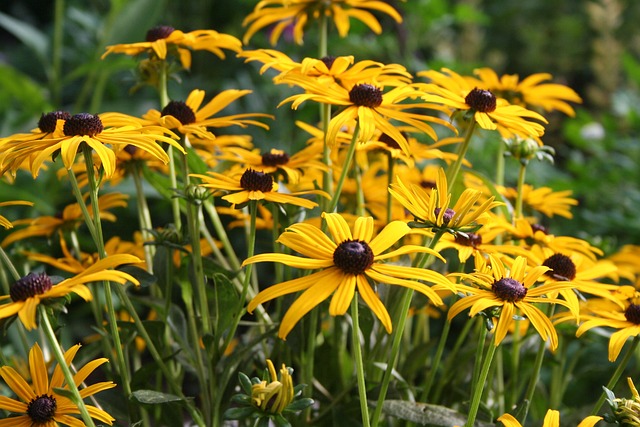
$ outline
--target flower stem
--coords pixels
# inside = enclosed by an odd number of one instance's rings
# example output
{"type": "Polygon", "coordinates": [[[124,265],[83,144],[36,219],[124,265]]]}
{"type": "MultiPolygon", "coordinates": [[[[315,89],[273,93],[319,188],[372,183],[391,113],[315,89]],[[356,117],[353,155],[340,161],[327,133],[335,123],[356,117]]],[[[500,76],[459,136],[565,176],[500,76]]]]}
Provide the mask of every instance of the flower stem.
{"type": "MultiPolygon", "coordinates": [[[[633,355],[640,342],[640,336],[636,335],[630,347],[629,347],[624,355],[622,360],[616,369],[606,386],[607,389],[612,390],[616,385],[619,379],[626,368],[628,363],[633,355]]],[[[605,392],[603,392],[600,397],[593,409],[590,415],[597,415],[600,409],[604,403],[607,397],[605,392]]]]}
{"type": "MultiPolygon", "coordinates": [[[[149,207],[145,196],[141,174],[142,174],[141,165],[136,161],[132,172],[136,192],[136,196],[138,204],[138,211],[141,234],[144,242],[152,240],[152,236],[150,232],[153,228],[149,207]]],[[[145,259],[147,266],[147,270],[149,273],[153,273],[153,256],[155,252],[155,247],[152,245],[144,245],[145,259]]]]}
{"type": "Polygon", "coordinates": [[[356,146],[358,142],[359,127],[359,123],[357,121],[353,134],[351,142],[349,146],[344,164],[342,169],[341,174],[337,183],[336,188],[330,203],[327,212],[334,212],[337,206],[343,186],[351,166],[354,156],[356,150],[356,146]]]}
{"type": "Polygon", "coordinates": [[[363,427],[369,427],[370,425],[367,397],[366,396],[366,386],[364,372],[364,366],[361,345],[358,312],[358,300],[357,295],[352,299],[351,306],[352,328],[352,336],[353,356],[355,360],[357,380],[359,395],[363,427]]]}
{"type": "Polygon", "coordinates": [[[515,207],[515,211],[513,220],[514,222],[518,219],[522,217],[523,211],[523,190],[525,182],[526,168],[526,163],[521,163],[520,166],[517,185],[517,194],[515,207]]]}
{"type": "Polygon", "coordinates": [[[463,162],[470,144],[470,141],[476,126],[476,121],[471,121],[468,126],[465,133],[464,139],[459,147],[457,155],[456,161],[450,165],[447,171],[446,175],[447,181],[450,187],[453,188],[457,179],[462,163],[463,162]]]}
{"type": "Polygon", "coordinates": [[[209,311],[209,303],[207,295],[206,282],[202,260],[200,240],[199,206],[188,201],[187,204],[187,222],[189,234],[191,241],[191,255],[192,265],[196,282],[195,286],[198,294],[200,316],[203,330],[203,334],[210,334],[212,329],[211,326],[211,319],[209,311]]]}
{"type": "Polygon", "coordinates": [[[40,312],[43,330],[49,342],[55,358],[62,372],[69,390],[73,395],[74,399],[74,403],[77,407],[84,422],[87,427],[96,427],[86,407],[78,389],[75,385],[74,378],[65,359],[64,354],[61,348],[51,324],[46,309],[43,305],[39,305],[38,308],[40,312]]]}
{"type": "Polygon", "coordinates": [[[481,371],[473,389],[473,392],[467,421],[464,427],[473,427],[474,425],[484,389],[497,346],[495,343],[495,335],[494,333],[492,341],[489,345],[483,361],[481,371]]]}

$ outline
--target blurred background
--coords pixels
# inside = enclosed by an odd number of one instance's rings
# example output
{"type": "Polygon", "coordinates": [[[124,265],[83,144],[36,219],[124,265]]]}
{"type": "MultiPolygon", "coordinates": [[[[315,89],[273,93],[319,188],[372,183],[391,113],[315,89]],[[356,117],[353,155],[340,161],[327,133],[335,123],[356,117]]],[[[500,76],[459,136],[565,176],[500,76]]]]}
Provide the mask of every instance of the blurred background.
{"type": "MultiPolygon", "coordinates": [[[[571,189],[580,203],[572,220],[553,217],[553,229],[589,240],[608,252],[626,243],[640,244],[640,30],[640,2],[631,0],[411,0],[389,2],[405,17],[402,25],[378,14],[385,32],[378,36],[354,20],[349,38],[341,40],[334,31],[330,34],[329,51],[331,55],[355,55],[357,61],[366,59],[403,64],[410,72],[448,67],[462,74],[471,74],[476,67],[491,67],[499,74],[517,74],[522,78],[534,73],[552,73],[554,82],[571,86],[585,101],[576,107],[576,118],[552,114],[544,142],[556,149],[556,165],[534,163],[528,169],[528,181],[537,186],[546,185],[558,190],[571,189]]],[[[211,29],[243,38],[243,18],[253,10],[256,0],[58,0],[47,2],[36,0],[3,0],[0,4],[0,137],[34,128],[41,113],[62,108],[73,113],[117,111],[138,115],[158,106],[157,95],[151,87],[136,87],[136,60],[119,54],[100,59],[106,45],[142,41],[149,27],[166,24],[181,30],[211,29]]],[[[171,82],[170,97],[183,100],[194,87],[206,90],[209,97],[217,91],[230,88],[254,90],[251,99],[235,108],[277,115],[271,132],[258,132],[254,142],[259,146],[260,140],[285,147],[302,144],[307,137],[294,127],[293,120],[299,118],[287,107],[275,108],[290,93],[290,88],[274,86],[268,74],[260,76],[256,64],[245,64],[231,53],[222,61],[206,52],[194,52],[192,70],[180,72],[181,82],[171,82]]],[[[304,46],[295,45],[290,38],[282,37],[276,47],[298,61],[317,52],[315,29],[306,30],[304,46]]],[[[491,171],[494,145],[475,144],[470,155],[477,169],[491,171]]],[[[245,49],[270,48],[266,31],[255,34],[245,49]]],[[[0,200],[15,200],[21,188],[1,183],[0,200]]],[[[40,185],[54,210],[55,192],[46,190],[49,183],[36,183],[29,176],[24,185],[40,185]]],[[[513,186],[518,166],[513,162],[507,182],[513,186]]]]}

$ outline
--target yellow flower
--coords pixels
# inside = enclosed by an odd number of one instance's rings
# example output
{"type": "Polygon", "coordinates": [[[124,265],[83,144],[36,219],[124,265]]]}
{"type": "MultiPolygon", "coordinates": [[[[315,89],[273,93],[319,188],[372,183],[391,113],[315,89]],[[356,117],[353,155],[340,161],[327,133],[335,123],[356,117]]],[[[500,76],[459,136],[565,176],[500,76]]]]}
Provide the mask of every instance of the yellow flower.
{"type": "Polygon", "coordinates": [[[252,395],[251,400],[253,405],[268,413],[279,414],[294,400],[294,391],[293,382],[290,369],[283,364],[280,370],[280,377],[279,379],[272,361],[267,358],[267,365],[271,381],[269,382],[262,380],[260,383],[252,384],[252,395]]]}
{"type": "Polygon", "coordinates": [[[490,265],[485,269],[469,274],[454,275],[473,281],[480,288],[463,285],[457,285],[458,291],[468,295],[455,302],[449,310],[448,319],[450,320],[465,309],[470,308],[469,316],[476,316],[479,312],[489,309],[499,309],[498,320],[494,333],[494,345],[499,345],[506,335],[515,315],[523,315],[528,319],[540,335],[543,340],[550,339],[550,345],[553,350],[557,347],[558,339],[555,329],[549,318],[534,304],[539,303],[569,305],[563,301],[547,297],[551,293],[572,285],[560,282],[549,283],[534,287],[534,285],[549,268],[541,265],[527,270],[527,260],[523,257],[517,257],[510,270],[506,269],[503,261],[489,254],[490,265]]]}
{"type": "Polygon", "coordinates": [[[221,198],[227,201],[233,205],[240,205],[248,202],[251,200],[264,200],[268,202],[291,204],[303,207],[309,209],[316,207],[317,203],[311,201],[297,196],[308,194],[316,194],[328,197],[327,193],[319,190],[311,190],[292,193],[278,192],[279,185],[275,183],[272,176],[262,172],[255,171],[249,168],[244,171],[241,175],[231,176],[214,172],[208,172],[208,175],[192,174],[193,177],[200,178],[203,182],[200,186],[212,189],[215,194],[222,192],[229,192],[221,198]]]}
{"type": "Polygon", "coordinates": [[[333,316],[342,315],[347,311],[356,291],[375,314],[388,332],[392,331],[391,318],[368,279],[383,284],[403,286],[421,292],[437,305],[443,305],[435,290],[447,289],[454,292],[453,284],[439,273],[425,269],[396,265],[384,265],[383,261],[402,255],[419,252],[429,253],[441,258],[439,254],[425,247],[406,245],[387,253],[383,253],[411,230],[402,221],[392,221],[374,237],[374,222],[372,217],[358,217],[351,231],[345,219],[338,213],[323,213],[331,238],[327,237],[319,228],[306,223],[297,223],[287,228],[277,241],[304,256],[273,253],[256,255],[245,260],[243,265],[259,262],[278,262],[294,268],[320,270],[309,275],[274,285],[262,291],[251,300],[247,308],[250,313],[259,305],[278,297],[305,290],[288,309],[280,324],[279,335],[283,340],[304,315],[333,294],[329,307],[329,314],[333,316]],[[417,281],[422,280],[436,284],[433,288],[417,281]]]}
{"type": "Polygon", "coordinates": [[[572,117],[576,115],[569,102],[581,103],[582,99],[574,90],[564,85],[552,83],[541,83],[552,78],[552,74],[544,73],[537,73],[520,80],[518,75],[503,75],[499,77],[495,71],[489,68],[481,68],[474,71],[479,79],[478,84],[493,92],[496,96],[504,98],[510,103],[528,107],[541,108],[548,112],[558,110],[572,117]]]}
{"type": "MultiPolygon", "coordinates": [[[[547,412],[543,421],[542,427],[560,427],[560,415],[559,411],[549,409],[547,412]]],[[[509,414],[504,414],[497,419],[506,427],[522,427],[522,425],[518,422],[516,418],[509,414]]],[[[602,417],[598,416],[588,416],[579,423],[577,427],[592,427],[602,420],[602,417]]]]}
{"type": "Polygon", "coordinates": [[[73,277],[64,280],[57,284],[53,284],[50,277],[44,273],[32,273],[20,279],[11,286],[10,295],[0,296],[0,301],[9,299],[11,301],[0,305],[0,319],[8,318],[17,314],[26,329],[30,330],[36,328],[36,310],[38,305],[50,299],[63,297],[74,292],[86,301],[92,300],[92,295],[85,283],[100,281],[111,281],[124,284],[128,281],[138,285],[139,281],[125,272],[110,269],[123,264],[138,263],[140,259],[132,255],[121,254],[109,256],[97,262],[73,277]]]}
{"type": "Polygon", "coordinates": [[[400,14],[391,6],[387,2],[374,0],[261,0],[256,6],[253,12],[244,19],[243,26],[250,25],[243,39],[244,43],[248,42],[253,35],[259,30],[275,23],[275,27],[271,30],[270,43],[275,45],[283,31],[288,27],[293,26],[293,36],[296,44],[302,44],[304,28],[309,20],[317,20],[324,16],[333,21],[341,37],[346,37],[350,28],[350,18],[355,18],[367,25],[376,34],[382,33],[382,28],[379,22],[369,10],[382,12],[390,16],[398,23],[403,22],[400,14]]]}
{"type": "Polygon", "coordinates": [[[185,69],[189,69],[191,65],[191,50],[206,50],[213,53],[224,60],[225,55],[222,49],[227,49],[237,52],[241,51],[242,43],[236,38],[230,35],[219,33],[213,30],[198,30],[186,33],[168,26],[159,26],[151,29],[147,32],[146,41],[142,42],[107,46],[106,51],[100,58],[104,59],[109,53],[120,53],[133,56],[146,52],[151,53],[161,60],[166,59],[168,52],[175,51],[185,69]]]}
{"type": "MultiPolygon", "coordinates": [[[[536,188],[526,183],[522,188],[522,193],[523,203],[532,209],[543,214],[548,217],[552,217],[556,215],[571,219],[572,215],[570,210],[572,206],[577,206],[579,202],[575,199],[568,196],[572,195],[572,190],[555,191],[548,187],[542,187],[536,188]]],[[[508,187],[500,189],[502,194],[509,199],[515,200],[517,196],[517,189],[508,187]]]]}
{"type": "Polygon", "coordinates": [[[428,102],[439,103],[451,108],[455,112],[462,111],[467,112],[481,128],[489,130],[499,130],[502,135],[506,137],[516,134],[525,137],[537,137],[544,134],[544,126],[529,119],[533,119],[547,124],[546,119],[539,114],[517,105],[512,105],[503,99],[499,99],[489,90],[475,86],[463,77],[445,67],[441,72],[433,70],[419,72],[418,75],[430,78],[432,83],[419,85],[426,93],[421,97],[428,102]]]}
{"type": "MultiPolygon", "coordinates": [[[[66,384],[60,366],[56,366],[50,379],[42,351],[37,343],[29,351],[29,365],[32,384],[28,383],[19,373],[9,366],[0,367],[0,375],[8,386],[17,396],[19,400],[4,396],[0,396],[0,408],[14,414],[22,414],[0,420],[0,427],[53,427],[62,424],[70,426],[84,426],[83,422],[74,416],[80,413],[77,405],[71,399],[55,390],[60,388],[68,390],[72,387],[77,387],[85,381],[87,377],[101,365],[109,361],[105,358],[95,359],[80,368],[74,376],[74,385],[66,384]]],[[[83,399],[116,386],[112,381],[106,381],[93,384],[79,390],[80,395],[83,399]]],[[[105,424],[111,425],[115,419],[102,409],[91,405],[85,405],[91,417],[105,424]]],[[[76,344],[64,353],[66,363],[70,366],[81,345],[76,344]]]]}

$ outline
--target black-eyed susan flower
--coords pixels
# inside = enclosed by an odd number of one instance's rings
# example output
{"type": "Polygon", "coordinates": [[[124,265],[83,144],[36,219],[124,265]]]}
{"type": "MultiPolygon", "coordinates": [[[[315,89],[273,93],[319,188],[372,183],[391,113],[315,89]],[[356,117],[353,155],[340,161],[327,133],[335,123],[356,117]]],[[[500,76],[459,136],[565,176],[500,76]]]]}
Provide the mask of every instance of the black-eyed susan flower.
{"type": "Polygon", "coordinates": [[[302,44],[305,27],[309,21],[325,17],[333,22],[341,37],[346,37],[350,28],[350,18],[354,18],[362,22],[370,28],[374,33],[379,34],[383,31],[378,19],[369,11],[378,11],[386,14],[391,17],[397,22],[403,22],[400,14],[387,2],[376,0],[263,0],[258,2],[252,13],[244,19],[243,26],[250,25],[243,38],[244,43],[248,42],[253,35],[262,28],[275,24],[270,36],[270,43],[275,45],[283,31],[289,27],[293,27],[293,36],[296,44],[302,44]]]}
{"type": "Polygon", "coordinates": [[[544,126],[537,122],[547,123],[546,119],[539,114],[518,105],[512,105],[502,98],[498,99],[491,91],[484,88],[475,86],[466,79],[453,71],[445,68],[440,72],[433,70],[419,72],[418,75],[431,79],[433,83],[425,84],[420,86],[425,92],[422,98],[428,102],[438,103],[451,108],[453,113],[463,112],[475,121],[481,128],[489,130],[499,130],[503,136],[508,137],[516,134],[526,138],[531,137],[538,137],[544,134],[544,126]]]}
{"type": "MultiPolygon", "coordinates": [[[[556,215],[571,219],[573,216],[571,212],[571,208],[578,205],[578,201],[571,197],[572,190],[555,191],[551,188],[547,187],[542,187],[534,188],[532,185],[526,184],[521,188],[523,204],[535,211],[543,214],[548,217],[552,217],[556,215]]],[[[515,201],[517,194],[517,189],[510,187],[500,188],[501,193],[506,197],[515,201]]]]}
{"type": "Polygon", "coordinates": [[[91,282],[102,281],[111,281],[122,284],[129,282],[139,284],[138,280],[124,272],[111,269],[121,265],[142,262],[139,258],[132,255],[121,254],[109,256],[95,263],[73,277],[64,280],[57,284],[53,283],[50,277],[44,273],[31,273],[15,282],[10,288],[10,295],[0,297],[0,301],[10,301],[0,304],[0,319],[8,318],[17,314],[21,321],[28,330],[36,328],[36,310],[38,305],[52,299],[66,296],[72,293],[77,294],[86,301],[92,300],[92,294],[86,284],[91,282]]]}
{"type": "Polygon", "coordinates": [[[577,328],[576,335],[579,337],[587,331],[597,327],[612,328],[618,330],[610,335],[608,349],[608,358],[610,362],[616,361],[622,349],[628,338],[640,335],[640,304],[637,304],[637,299],[633,299],[622,307],[609,305],[606,310],[592,310],[588,313],[581,316],[581,320],[585,321],[577,328]]]}
{"type": "Polygon", "coordinates": [[[348,88],[336,83],[326,83],[306,76],[288,75],[286,81],[303,88],[305,93],[293,95],[282,101],[279,106],[292,101],[292,108],[297,109],[300,104],[309,100],[324,104],[343,107],[329,122],[326,139],[327,143],[331,146],[336,144],[338,133],[345,127],[349,127],[356,119],[359,127],[358,142],[367,142],[374,138],[376,130],[386,134],[398,143],[402,150],[409,152],[408,143],[405,136],[398,130],[396,122],[403,123],[429,135],[435,142],[438,138],[430,123],[434,123],[451,128],[450,124],[445,120],[426,114],[417,113],[416,110],[432,109],[439,110],[440,106],[418,102],[404,102],[416,98],[422,93],[410,85],[399,85],[384,93],[384,86],[369,82],[361,82],[348,88]]]}
{"type": "Polygon", "coordinates": [[[388,332],[392,331],[391,318],[369,280],[382,284],[402,286],[422,293],[437,305],[442,305],[442,300],[435,290],[447,289],[454,292],[453,284],[441,274],[431,270],[399,265],[385,264],[386,260],[405,254],[420,252],[429,253],[441,258],[435,251],[421,246],[406,245],[387,253],[383,253],[410,231],[409,227],[401,221],[394,221],[388,224],[374,237],[374,222],[372,217],[357,217],[352,231],[343,217],[336,213],[323,213],[331,238],[319,228],[306,223],[297,223],[287,228],[277,241],[304,256],[273,253],[256,255],[245,260],[243,265],[259,262],[278,262],[295,268],[321,270],[309,275],[280,283],[263,290],[250,301],[247,309],[250,313],[259,305],[278,297],[300,291],[304,291],[290,307],[282,319],[279,330],[279,336],[284,339],[303,316],[333,294],[329,307],[329,314],[333,316],[342,315],[347,311],[356,292],[371,309],[388,332]],[[434,283],[432,288],[418,280],[434,283]]]}
{"type": "MultiPolygon", "coordinates": [[[[70,390],[70,387],[77,387],[84,382],[88,376],[103,364],[109,361],[105,358],[94,359],[78,369],[77,373],[73,376],[74,384],[68,384],[64,379],[61,367],[56,365],[51,378],[41,349],[37,343],[29,351],[29,365],[31,384],[13,368],[9,366],[0,367],[0,375],[10,389],[16,394],[18,399],[11,398],[6,396],[0,396],[0,408],[12,414],[7,418],[0,420],[0,427],[55,427],[61,424],[74,427],[86,425],[77,416],[80,412],[76,403],[56,389],[70,390]]],[[[83,399],[112,388],[117,385],[110,381],[104,381],[79,389],[80,395],[83,399]]],[[[90,416],[94,419],[111,426],[115,419],[105,411],[95,406],[85,404],[90,416]]],[[[77,344],[68,349],[64,355],[66,363],[70,366],[81,345],[77,344]]]]}
{"type": "Polygon", "coordinates": [[[576,112],[568,102],[581,103],[582,99],[574,90],[564,85],[555,83],[542,83],[552,79],[552,75],[547,73],[539,73],[533,74],[521,80],[517,74],[500,76],[493,70],[489,68],[481,68],[473,71],[479,80],[478,84],[491,91],[497,96],[506,99],[509,103],[523,106],[529,108],[539,108],[548,112],[558,110],[572,117],[576,112]]]}
{"type": "Polygon", "coordinates": [[[160,111],[154,109],[150,110],[143,116],[145,124],[153,124],[161,126],[167,129],[175,130],[185,136],[206,139],[212,139],[216,137],[206,128],[218,128],[232,126],[241,126],[254,125],[268,129],[267,125],[253,119],[259,117],[272,117],[266,114],[258,113],[244,113],[227,116],[214,117],[217,113],[226,108],[233,102],[252,92],[248,90],[239,90],[231,89],[220,92],[203,106],[202,104],[206,95],[205,91],[196,89],[190,92],[186,101],[171,101],[160,111]]]}
{"type": "Polygon", "coordinates": [[[434,190],[428,191],[419,185],[413,184],[406,185],[399,179],[389,186],[389,191],[395,199],[401,203],[414,217],[414,225],[421,228],[439,229],[452,232],[469,230],[478,227],[476,222],[486,217],[487,212],[502,203],[495,202],[493,197],[482,200],[480,191],[473,189],[466,189],[460,196],[455,204],[450,208],[452,196],[449,192],[445,172],[440,167],[434,190]]]}
{"type": "Polygon", "coordinates": [[[100,159],[105,174],[108,178],[114,173],[116,166],[116,151],[121,150],[130,145],[147,151],[166,164],[169,160],[166,153],[158,142],[164,142],[178,147],[178,149],[183,150],[178,143],[173,139],[178,137],[167,129],[160,126],[142,126],[137,118],[117,113],[108,113],[101,115],[81,113],[65,119],[57,118],[57,125],[58,129],[52,133],[50,137],[36,140],[23,140],[10,136],[4,139],[3,172],[9,170],[13,173],[24,161],[28,161],[33,177],[37,176],[44,162],[52,157],[55,153],[59,152],[65,167],[69,170],[74,163],[78,152],[83,144],[88,145],[100,159]]]}
{"type": "Polygon", "coordinates": [[[547,297],[551,293],[571,286],[570,284],[559,282],[548,283],[538,286],[533,286],[549,268],[545,266],[538,266],[528,270],[526,257],[517,257],[508,271],[500,258],[489,255],[490,264],[474,273],[460,275],[465,280],[469,280],[479,287],[457,284],[458,291],[466,295],[454,303],[449,310],[448,316],[449,320],[470,307],[469,316],[474,316],[483,311],[489,310],[493,316],[498,318],[494,333],[494,345],[499,345],[507,334],[515,316],[524,316],[529,320],[543,340],[550,339],[550,345],[553,350],[557,347],[558,339],[555,329],[549,318],[535,304],[539,303],[568,305],[565,301],[547,297]]]}
{"type": "Polygon", "coordinates": [[[233,205],[241,205],[253,200],[262,200],[276,203],[291,204],[309,209],[316,207],[317,203],[298,196],[309,194],[315,194],[327,197],[329,196],[324,192],[319,190],[309,190],[291,193],[287,192],[278,192],[279,186],[274,180],[272,176],[266,173],[257,171],[250,168],[239,174],[231,176],[210,171],[207,175],[195,174],[190,175],[203,180],[200,186],[211,189],[215,194],[224,193],[229,193],[221,198],[227,201],[233,205]]]}
{"type": "Polygon", "coordinates": [[[158,26],[148,30],[145,42],[140,42],[107,46],[106,51],[102,56],[102,60],[111,53],[119,53],[134,56],[144,53],[148,53],[161,60],[165,60],[169,52],[177,56],[185,69],[189,69],[191,65],[191,50],[205,50],[215,54],[222,59],[226,58],[223,49],[240,52],[242,47],[241,41],[235,37],[212,30],[197,30],[185,33],[170,26],[158,26]]]}
{"type": "MultiPolygon", "coordinates": [[[[5,202],[0,202],[0,207],[11,206],[21,205],[28,206],[33,206],[33,202],[25,201],[7,201],[5,202]]],[[[8,219],[1,215],[0,216],[0,225],[6,229],[13,228],[13,226],[12,222],[8,220],[8,219]]]]}
{"type": "MultiPolygon", "coordinates": [[[[555,410],[547,410],[547,412],[543,421],[542,427],[560,427],[560,412],[555,410]]],[[[497,418],[505,427],[523,427],[516,418],[509,414],[505,414],[497,418]]],[[[602,417],[598,416],[588,416],[579,423],[576,427],[592,427],[602,420],[602,417]]]]}

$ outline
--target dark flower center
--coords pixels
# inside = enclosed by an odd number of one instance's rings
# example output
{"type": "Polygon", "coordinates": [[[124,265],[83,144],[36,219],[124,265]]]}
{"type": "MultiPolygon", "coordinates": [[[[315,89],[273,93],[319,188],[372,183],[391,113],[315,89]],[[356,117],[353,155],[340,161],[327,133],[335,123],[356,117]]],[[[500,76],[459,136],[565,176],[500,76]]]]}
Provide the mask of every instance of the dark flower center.
{"type": "Polygon", "coordinates": [[[496,296],[504,301],[513,302],[517,302],[523,299],[527,295],[527,290],[522,283],[514,279],[510,278],[503,278],[492,283],[492,291],[496,296]]]}
{"type": "MultiPolygon", "coordinates": [[[[443,224],[446,225],[449,223],[454,216],[455,215],[455,211],[449,208],[447,208],[444,213],[442,219],[443,217],[443,224]]],[[[440,214],[441,208],[437,207],[434,211],[436,217],[440,214]]]]}
{"type": "Polygon", "coordinates": [[[196,116],[194,112],[185,102],[181,101],[170,101],[163,109],[160,115],[165,116],[170,115],[174,117],[178,120],[184,125],[190,124],[196,122],[196,116]]]}
{"type": "Polygon", "coordinates": [[[465,103],[470,106],[474,111],[485,113],[489,113],[495,111],[496,107],[496,98],[492,92],[485,90],[474,88],[465,98],[465,103]]]}
{"type": "Polygon", "coordinates": [[[389,148],[394,149],[399,149],[401,148],[398,142],[387,134],[383,133],[378,140],[379,140],[379,142],[385,143],[389,148]]]}
{"type": "Polygon", "coordinates": [[[17,281],[10,287],[10,296],[13,302],[25,301],[29,298],[46,292],[51,289],[53,285],[48,275],[41,273],[42,274],[35,273],[31,273],[17,281]]]}
{"type": "Polygon", "coordinates": [[[138,149],[135,145],[129,144],[125,146],[123,150],[132,156],[136,153],[138,149]]]}
{"type": "Polygon", "coordinates": [[[374,256],[373,251],[367,243],[361,240],[347,240],[338,245],[338,246],[335,250],[333,256],[334,265],[347,274],[358,275],[362,274],[366,270],[373,264],[374,256]]]}
{"type": "Polygon", "coordinates": [[[333,56],[328,55],[320,59],[325,65],[328,69],[331,69],[332,66],[336,58],[337,57],[333,56]]]}
{"type": "Polygon", "coordinates": [[[629,305],[625,311],[625,318],[630,322],[635,324],[640,325],[640,305],[634,304],[633,303],[629,305]]]}
{"type": "Polygon", "coordinates": [[[99,116],[87,113],[82,113],[74,115],[65,121],[63,129],[65,136],[82,136],[86,135],[92,137],[102,132],[104,128],[101,120],[99,116]]]}
{"type": "Polygon", "coordinates": [[[457,233],[455,237],[455,242],[461,245],[473,247],[475,249],[479,247],[482,243],[482,236],[476,233],[457,233]]]}
{"type": "Polygon", "coordinates": [[[531,227],[534,233],[538,231],[542,231],[545,235],[548,235],[548,230],[545,226],[538,224],[531,224],[531,227]]]}
{"type": "Polygon", "coordinates": [[[167,38],[175,29],[170,26],[156,26],[147,31],[146,38],[146,42],[152,42],[161,39],[167,38]]]}
{"type": "Polygon", "coordinates": [[[284,165],[288,163],[290,159],[287,153],[281,150],[272,149],[269,153],[264,153],[262,156],[262,164],[266,166],[275,166],[284,165]]]}
{"type": "Polygon", "coordinates": [[[349,93],[349,98],[352,103],[357,106],[363,106],[371,108],[378,107],[382,102],[382,90],[370,84],[355,84],[349,93]]]}
{"type": "Polygon", "coordinates": [[[243,174],[240,180],[240,185],[246,190],[251,191],[255,191],[270,192],[273,187],[273,178],[268,174],[251,169],[247,169],[243,174]]]}
{"type": "Polygon", "coordinates": [[[570,281],[574,279],[576,275],[576,267],[572,260],[568,256],[557,253],[546,259],[542,265],[548,267],[552,270],[546,273],[546,274],[555,280],[566,281],[570,281]]]}
{"type": "Polygon", "coordinates": [[[419,184],[422,188],[429,189],[435,189],[436,187],[436,183],[435,181],[425,180],[421,180],[419,184]]]}
{"type": "Polygon", "coordinates": [[[58,120],[67,120],[71,118],[70,112],[62,111],[54,111],[56,112],[43,113],[40,118],[38,122],[38,128],[43,132],[50,133],[54,132],[58,120]]]}
{"type": "Polygon", "coordinates": [[[27,407],[27,414],[31,419],[35,425],[43,424],[47,423],[53,419],[57,408],[57,403],[55,397],[44,394],[37,397],[30,401],[27,407]]]}

